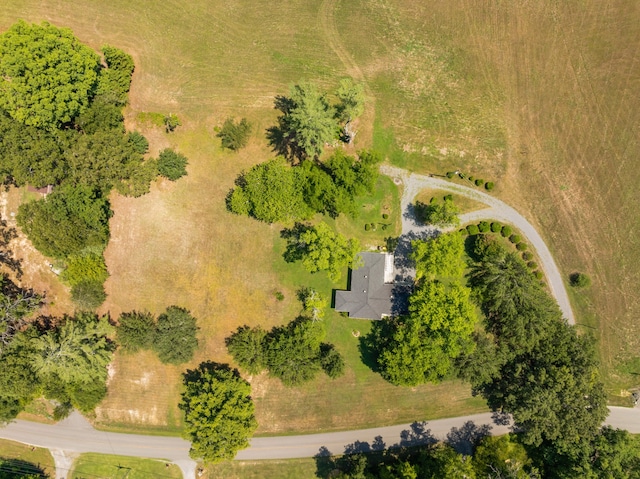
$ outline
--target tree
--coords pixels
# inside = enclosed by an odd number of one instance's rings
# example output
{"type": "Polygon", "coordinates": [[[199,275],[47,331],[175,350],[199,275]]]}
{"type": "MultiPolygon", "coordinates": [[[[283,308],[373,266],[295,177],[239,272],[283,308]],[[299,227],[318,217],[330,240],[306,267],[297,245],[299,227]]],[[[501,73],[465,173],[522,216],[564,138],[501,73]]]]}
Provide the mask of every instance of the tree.
{"type": "Polygon", "coordinates": [[[340,377],[344,374],[345,364],[343,357],[335,347],[335,345],[324,343],[320,345],[321,359],[320,359],[322,368],[327,375],[328,376],[333,379],[340,377]]]}
{"type": "Polygon", "coordinates": [[[230,336],[225,339],[226,346],[229,352],[237,363],[244,369],[251,374],[257,374],[264,370],[266,366],[264,347],[264,343],[266,332],[260,328],[251,328],[246,325],[240,327],[230,336]]]}
{"type": "Polygon", "coordinates": [[[135,67],[132,57],[123,51],[115,47],[104,45],[102,51],[108,68],[102,70],[100,75],[97,93],[108,101],[118,106],[126,105],[132,76],[135,67]]]}
{"type": "Polygon", "coordinates": [[[87,108],[98,82],[99,58],[97,54],[77,40],[69,29],[56,27],[45,22],[39,25],[19,21],[0,36],[0,107],[7,111],[13,118],[25,124],[45,128],[56,128],[69,122],[87,108]]]}
{"type": "Polygon", "coordinates": [[[538,471],[531,466],[532,462],[522,444],[518,443],[514,435],[509,434],[497,437],[488,436],[482,439],[475,451],[473,458],[473,462],[477,477],[521,479],[530,479],[533,477],[540,477],[538,471]]]}
{"type": "Polygon", "coordinates": [[[106,299],[107,296],[102,282],[94,280],[84,280],[72,286],[71,291],[71,299],[77,304],[81,310],[88,311],[94,311],[101,306],[106,299]]]}
{"type": "Polygon", "coordinates": [[[33,369],[40,380],[55,377],[68,384],[88,384],[94,382],[105,382],[107,378],[107,366],[111,360],[114,344],[109,341],[107,336],[111,329],[106,317],[101,318],[91,313],[82,313],[73,318],[65,316],[60,325],[42,335],[34,337],[31,341],[33,349],[32,358],[33,369]]]}
{"type": "Polygon", "coordinates": [[[181,123],[177,115],[173,114],[168,114],[170,115],[165,115],[163,119],[164,124],[166,133],[169,133],[174,131],[177,127],[181,125],[181,123]]]}
{"type": "Polygon", "coordinates": [[[416,240],[412,241],[412,249],[411,258],[416,264],[416,280],[423,278],[430,280],[441,277],[461,278],[466,267],[464,260],[464,241],[462,236],[457,232],[445,234],[426,240],[416,240]]]}
{"type": "Polygon", "coordinates": [[[579,272],[575,272],[570,275],[570,285],[577,288],[582,288],[590,286],[591,282],[590,278],[587,274],[579,272]]]}
{"type": "Polygon", "coordinates": [[[461,355],[471,353],[474,345],[471,339],[477,319],[474,307],[470,301],[470,290],[454,281],[448,286],[436,281],[421,284],[410,297],[409,315],[406,319],[394,320],[390,323],[392,330],[391,336],[378,343],[378,355],[377,362],[383,377],[394,384],[412,386],[428,382],[438,382],[453,371],[454,360],[461,355]]]}
{"type": "Polygon", "coordinates": [[[298,290],[298,299],[301,301],[304,311],[310,314],[313,320],[319,320],[324,318],[325,310],[327,306],[327,299],[313,288],[304,287],[298,290]]]}
{"type": "Polygon", "coordinates": [[[108,225],[108,220],[111,215],[108,201],[99,192],[88,186],[80,186],[74,187],[69,186],[59,188],[42,200],[25,203],[19,207],[17,219],[18,224],[23,230],[36,248],[45,255],[57,258],[64,258],[87,247],[94,246],[102,248],[107,242],[109,234],[108,225]]]}
{"type": "Polygon", "coordinates": [[[302,172],[287,165],[284,158],[280,157],[255,166],[236,180],[236,186],[227,198],[227,206],[229,210],[237,214],[245,214],[268,223],[280,221],[288,221],[308,218],[311,212],[305,204],[302,195],[302,172]]]}
{"type": "Polygon", "coordinates": [[[293,234],[286,234],[288,242],[284,257],[286,261],[291,262],[297,260],[301,260],[303,267],[310,272],[327,271],[330,279],[335,282],[341,278],[341,268],[354,265],[356,255],[360,248],[357,238],[348,240],[343,236],[333,232],[326,223],[320,223],[315,226],[308,226],[300,225],[292,230],[293,234]]]}
{"type": "Polygon", "coordinates": [[[19,287],[9,279],[8,275],[0,275],[0,355],[2,355],[4,349],[12,343],[16,334],[27,324],[27,318],[42,305],[43,297],[32,290],[19,287]]]}
{"type": "Polygon", "coordinates": [[[117,344],[125,351],[131,353],[146,349],[152,349],[156,338],[156,327],[155,320],[152,314],[146,311],[131,311],[122,313],[118,321],[117,332],[117,344]]]}
{"type": "Polygon", "coordinates": [[[217,137],[221,138],[221,144],[223,148],[227,148],[236,151],[246,146],[248,142],[252,127],[246,118],[242,118],[238,123],[235,123],[232,118],[227,118],[224,123],[220,131],[218,132],[217,137]]]}
{"type": "Polygon", "coordinates": [[[186,167],[188,162],[187,158],[183,155],[174,151],[171,149],[167,148],[160,153],[157,164],[158,171],[160,175],[172,181],[176,181],[183,176],[187,175],[186,167]]]}
{"type": "Polygon", "coordinates": [[[340,81],[339,89],[336,92],[339,102],[336,108],[336,112],[338,117],[343,123],[347,123],[360,116],[364,111],[364,105],[365,101],[364,88],[363,84],[355,84],[351,78],[345,78],[340,81]]]}
{"type": "Polygon", "coordinates": [[[337,127],[334,110],[328,102],[325,95],[319,92],[317,86],[311,83],[304,82],[291,87],[289,97],[276,97],[275,108],[283,112],[278,120],[279,126],[268,130],[268,137],[278,152],[292,159],[317,158],[322,152],[325,144],[330,142],[337,138],[337,127]]]}
{"type": "Polygon", "coordinates": [[[192,359],[198,344],[196,336],[197,331],[196,320],[187,309],[176,306],[169,306],[164,313],[158,317],[156,333],[156,337],[153,345],[160,359],[163,363],[176,364],[180,364],[188,361],[192,359]]]}
{"type": "Polygon", "coordinates": [[[62,279],[72,286],[75,286],[81,283],[89,281],[96,282],[100,284],[104,283],[109,276],[105,262],[101,252],[86,250],[76,254],[72,254],[67,257],[67,266],[61,275],[62,279]]]}
{"type": "Polygon", "coordinates": [[[190,454],[195,460],[201,458],[206,462],[213,463],[233,459],[238,451],[249,446],[248,440],[253,434],[258,425],[254,414],[255,408],[250,395],[250,385],[241,378],[237,370],[233,370],[226,365],[210,362],[200,363],[197,369],[187,371],[183,377],[184,390],[179,407],[184,413],[185,423],[184,434],[192,443],[190,454]]]}
{"type": "Polygon", "coordinates": [[[460,222],[458,217],[459,209],[452,199],[447,197],[441,202],[434,198],[427,204],[417,201],[415,207],[417,217],[425,223],[440,227],[457,226],[460,222]]]}

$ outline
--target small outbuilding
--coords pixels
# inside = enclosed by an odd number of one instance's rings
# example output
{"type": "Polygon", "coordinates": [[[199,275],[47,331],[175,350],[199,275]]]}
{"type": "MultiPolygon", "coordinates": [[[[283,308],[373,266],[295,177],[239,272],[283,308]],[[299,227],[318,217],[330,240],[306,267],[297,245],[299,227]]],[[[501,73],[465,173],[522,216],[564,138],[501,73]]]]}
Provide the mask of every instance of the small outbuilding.
{"type": "Polygon", "coordinates": [[[336,291],[334,307],[336,311],[347,312],[349,317],[367,319],[378,320],[384,317],[398,314],[405,312],[408,293],[407,285],[398,284],[394,283],[394,255],[386,253],[380,253],[364,252],[359,254],[362,259],[363,266],[351,271],[350,286],[350,291],[336,291]]]}

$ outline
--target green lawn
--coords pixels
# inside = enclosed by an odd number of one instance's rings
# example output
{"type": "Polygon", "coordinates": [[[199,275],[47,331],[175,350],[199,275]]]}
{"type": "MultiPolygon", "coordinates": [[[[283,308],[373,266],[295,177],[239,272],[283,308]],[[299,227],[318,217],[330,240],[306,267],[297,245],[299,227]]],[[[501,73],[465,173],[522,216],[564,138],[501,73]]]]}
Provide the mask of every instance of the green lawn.
{"type": "Polygon", "coordinates": [[[76,479],[126,479],[142,479],[163,478],[182,479],[182,474],[179,468],[175,465],[160,460],[146,459],[134,457],[107,455],[91,453],[87,453],[79,456],[76,460],[69,478],[76,479]]]}
{"type": "Polygon", "coordinates": [[[317,478],[316,473],[316,464],[314,459],[293,459],[289,460],[242,461],[227,462],[220,464],[207,467],[203,479],[261,479],[265,478],[274,479],[310,479],[317,478]]]}
{"type": "Polygon", "coordinates": [[[25,444],[7,440],[0,439],[0,459],[6,467],[13,467],[18,471],[24,472],[28,470],[35,474],[39,474],[43,473],[51,477],[55,477],[55,467],[53,458],[47,449],[33,447],[25,444]]]}

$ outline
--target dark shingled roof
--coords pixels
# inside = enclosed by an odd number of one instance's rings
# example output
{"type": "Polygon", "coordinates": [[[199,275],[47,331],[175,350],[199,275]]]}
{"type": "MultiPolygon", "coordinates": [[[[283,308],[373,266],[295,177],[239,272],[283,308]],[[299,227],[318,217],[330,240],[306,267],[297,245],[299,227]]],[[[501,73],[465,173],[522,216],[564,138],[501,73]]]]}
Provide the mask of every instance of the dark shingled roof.
{"type": "Polygon", "coordinates": [[[350,317],[370,319],[381,319],[383,315],[391,315],[396,313],[397,303],[395,296],[396,285],[389,283],[385,283],[385,272],[386,254],[374,253],[359,253],[365,265],[351,272],[350,291],[336,291],[335,300],[335,310],[343,312],[348,312],[350,317]]]}

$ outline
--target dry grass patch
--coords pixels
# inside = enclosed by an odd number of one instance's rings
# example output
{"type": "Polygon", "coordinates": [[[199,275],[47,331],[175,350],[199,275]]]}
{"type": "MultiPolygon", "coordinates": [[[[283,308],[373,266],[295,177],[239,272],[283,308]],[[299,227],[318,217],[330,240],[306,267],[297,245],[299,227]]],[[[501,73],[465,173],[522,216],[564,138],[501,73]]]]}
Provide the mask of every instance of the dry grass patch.
{"type": "Polygon", "coordinates": [[[487,208],[486,204],[473,200],[463,195],[453,194],[442,190],[432,189],[424,189],[415,197],[414,201],[419,201],[428,205],[433,197],[437,198],[438,200],[442,200],[445,195],[452,194],[454,204],[459,208],[460,214],[463,214],[487,208]]]}

